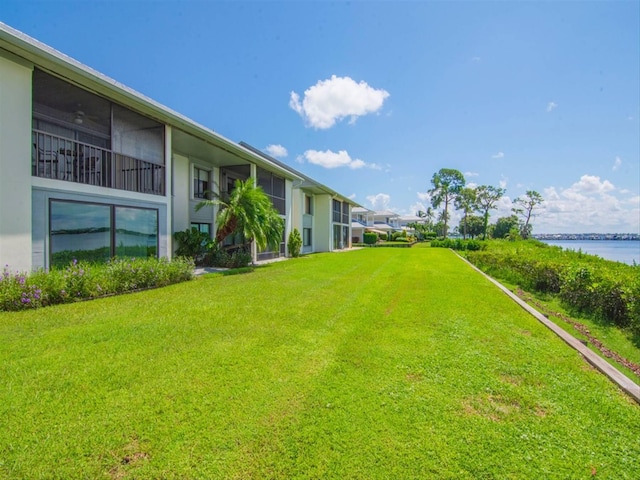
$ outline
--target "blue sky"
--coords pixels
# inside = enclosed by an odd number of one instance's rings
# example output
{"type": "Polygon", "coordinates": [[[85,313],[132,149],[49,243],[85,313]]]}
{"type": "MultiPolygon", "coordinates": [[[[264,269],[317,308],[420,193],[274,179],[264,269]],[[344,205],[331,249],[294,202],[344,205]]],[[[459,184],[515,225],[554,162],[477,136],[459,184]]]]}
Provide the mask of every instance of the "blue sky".
{"type": "Polygon", "coordinates": [[[2,21],[237,142],[243,140],[259,148],[268,149],[286,163],[371,209],[388,208],[407,215],[430,205],[427,193],[433,173],[442,168],[456,168],[465,174],[468,183],[504,186],[506,194],[491,220],[509,214],[512,200],[533,188],[547,200],[534,221],[534,233],[575,232],[640,232],[640,3],[636,1],[608,2],[260,2],[52,1],[38,2],[3,0],[0,11],[2,21]]]}

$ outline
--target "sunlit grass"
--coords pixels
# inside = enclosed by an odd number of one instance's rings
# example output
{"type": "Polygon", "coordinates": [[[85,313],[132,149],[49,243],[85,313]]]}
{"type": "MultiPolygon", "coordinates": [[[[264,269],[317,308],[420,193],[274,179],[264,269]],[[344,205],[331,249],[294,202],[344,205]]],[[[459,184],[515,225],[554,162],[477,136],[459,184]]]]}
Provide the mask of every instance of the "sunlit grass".
{"type": "Polygon", "coordinates": [[[589,478],[594,470],[604,478],[640,478],[640,408],[589,366],[573,351],[448,250],[413,248],[409,249],[366,249],[347,253],[315,255],[261,267],[246,275],[212,275],[158,290],[33,311],[0,314],[0,478],[562,478],[589,478]]]}

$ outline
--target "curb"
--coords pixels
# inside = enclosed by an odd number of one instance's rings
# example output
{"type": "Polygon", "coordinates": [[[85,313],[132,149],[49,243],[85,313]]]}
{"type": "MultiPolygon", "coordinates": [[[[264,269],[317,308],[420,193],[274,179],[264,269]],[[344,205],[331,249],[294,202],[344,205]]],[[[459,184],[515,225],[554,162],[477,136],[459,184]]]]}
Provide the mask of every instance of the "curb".
{"type": "Polygon", "coordinates": [[[585,359],[589,363],[609,378],[609,379],[640,404],[640,386],[634,382],[605,360],[587,347],[581,342],[546,317],[521,299],[503,285],[482,271],[477,267],[456,252],[452,250],[457,256],[499,288],[514,301],[552,331],[570,346],[580,353],[585,359]]]}

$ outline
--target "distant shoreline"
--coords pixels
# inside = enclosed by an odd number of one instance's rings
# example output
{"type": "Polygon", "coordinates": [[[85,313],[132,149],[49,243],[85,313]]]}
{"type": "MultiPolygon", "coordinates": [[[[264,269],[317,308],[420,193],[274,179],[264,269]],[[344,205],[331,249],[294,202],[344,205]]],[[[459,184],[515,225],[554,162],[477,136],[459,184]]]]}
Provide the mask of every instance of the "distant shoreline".
{"type": "Polygon", "coordinates": [[[630,233],[609,233],[605,234],[589,233],[582,234],[535,234],[531,236],[538,240],[571,240],[584,241],[593,240],[600,241],[604,240],[615,241],[617,240],[622,241],[640,241],[640,234],[630,233]]]}

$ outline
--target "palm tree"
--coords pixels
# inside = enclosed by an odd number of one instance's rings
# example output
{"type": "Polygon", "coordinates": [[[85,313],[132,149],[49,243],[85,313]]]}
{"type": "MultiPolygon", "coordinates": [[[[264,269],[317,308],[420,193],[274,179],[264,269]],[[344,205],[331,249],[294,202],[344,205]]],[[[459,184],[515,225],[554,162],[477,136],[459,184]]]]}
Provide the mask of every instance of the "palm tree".
{"type": "Polygon", "coordinates": [[[263,250],[268,247],[276,248],[281,241],[284,225],[282,219],[269,198],[260,187],[256,186],[252,178],[245,181],[237,180],[226,201],[214,194],[214,199],[201,201],[196,207],[196,212],[205,206],[217,205],[221,207],[216,219],[216,234],[215,239],[216,243],[221,243],[228,236],[235,233],[242,234],[247,244],[254,240],[259,249],[263,250]]]}

